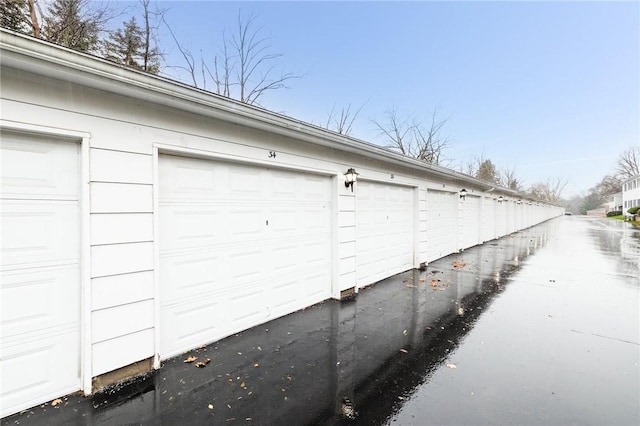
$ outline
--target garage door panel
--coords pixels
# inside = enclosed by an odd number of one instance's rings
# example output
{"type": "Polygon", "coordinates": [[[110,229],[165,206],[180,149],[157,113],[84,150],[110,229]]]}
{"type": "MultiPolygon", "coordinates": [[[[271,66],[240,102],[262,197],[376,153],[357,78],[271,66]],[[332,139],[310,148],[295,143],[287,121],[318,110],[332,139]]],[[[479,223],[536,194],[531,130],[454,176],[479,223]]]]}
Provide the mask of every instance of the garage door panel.
{"type": "Polygon", "coordinates": [[[3,197],[10,198],[77,199],[78,144],[58,141],[32,135],[4,132],[0,141],[1,158],[0,177],[0,191],[3,197]]]}
{"type": "Polygon", "coordinates": [[[301,223],[301,227],[309,232],[317,233],[318,232],[323,232],[327,233],[331,232],[331,222],[326,221],[328,213],[330,215],[330,205],[324,203],[321,205],[304,207],[303,214],[299,219],[301,223]]]}
{"type": "Polygon", "coordinates": [[[324,202],[331,193],[330,188],[327,188],[327,183],[330,182],[326,177],[322,176],[305,175],[303,176],[298,176],[298,178],[302,183],[304,195],[304,199],[310,201],[319,201],[324,202]]]}
{"type": "Polygon", "coordinates": [[[78,256],[77,252],[78,236],[77,202],[57,201],[37,201],[5,200],[2,204],[1,218],[2,236],[2,252],[0,263],[5,270],[42,266],[54,264],[76,262],[78,256]]]}
{"type": "Polygon", "coordinates": [[[218,339],[304,307],[331,296],[331,179],[324,177],[231,163],[161,156],[161,173],[173,174],[173,168],[188,168],[191,161],[200,169],[214,170],[212,176],[226,177],[227,182],[237,181],[225,188],[211,188],[197,200],[186,196],[169,183],[160,187],[161,327],[161,356],[165,358],[198,345],[218,339]],[[216,211],[217,220],[195,215],[189,230],[193,235],[201,225],[208,236],[200,247],[196,239],[185,239],[173,222],[172,210],[179,209],[186,212],[216,211]],[[209,313],[207,319],[201,318],[208,326],[199,331],[200,323],[190,335],[188,321],[179,329],[171,325],[171,321],[182,321],[175,313],[195,303],[209,313]],[[309,270],[319,270],[319,279],[309,281],[309,270]],[[213,303],[218,307],[215,315],[206,306],[213,303]]]}
{"type": "Polygon", "coordinates": [[[270,265],[274,272],[281,274],[291,273],[297,269],[300,263],[297,255],[299,248],[299,246],[295,244],[289,244],[285,245],[283,244],[273,250],[273,259],[270,265]]]}
{"type": "Polygon", "coordinates": [[[228,174],[229,192],[234,198],[255,200],[265,197],[265,187],[264,170],[256,167],[237,165],[226,168],[220,168],[220,172],[228,174]]]}
{"type": "Polygon", "coordinates": [[[29,332],[41,334],[46,334],[48,330],[61,326],[76,325],[79,319],[79,309],[60,309],[68,304],[68,298],[79,298],[79,290],[77,286],[79,270],[76,264],[68,267],[29,270],[19,273],[3,274],[1,292],[2,320],[0,334],[3,340],[9,337],[19,335],[25,336],[29,332]]]}
{"type": "Polygon", "coordinates": [[[293,199],[299,190],[299,179],[296,175],[289,172],[284,172],[277,170],[272,170],[271,172],[273,187],[270,188],[272,197],[277,200],[280,199],[293,199]]]}
{"type": "Polygon", "coordinates": [[[221,176],[216,176],[215,170],[208,166],[207,162],[195,161],[177,157],[173,157],[164,161],[159,163],[159,184],[163,189],[163,194],[172,199],[185,199],[194,198],[194,196],[205,197],[216,192],[216,186],[222,186],[221,176]]]}
{"type": "Polygon", "coordinates": [[[260,234],[264,231],[266,231],[266,220],[264,210],[254,207],[255,208],[234,209],[229,212],[229,237],[249,237],[253,239],[260,238],[260,234]]]}
{"type": "Polygon", "coordinates": [[[10,346],[3,344],[0,353],[3,411],[12,407],[18,407],[27,408],[78,389],[79,375],[79,356],[76,334],[68,334],[45,336],[36,341],[26,342],[10,346]],[[69,350],[70,346],[74,351],[69,350]]]}
{"type": "Polygon", "coordinates": [[[216,288],[219,282],[225,278],[227,274],[220,274],[220,265],[225,265],[220,257],[211,256],[206,252],[195,255],[188,253],[181,256],[177,256],[173,259],[161,260],[163,267],[163,275],[161,278],[161,285],[163,285],[163,293],[164,297],[162,300],[165,304],[179,300],[198,296],[198,295],[216,288]],[[172,283],[172,285],[167,285],[164,283],[172,283]]]}
{"type": "Polygon", "coordinates": [[[302,283],[303,295],[306,301],[305,305],[309,306],[308,305],[316,303],[326,299],[326,275],[323,273],[309,274],[302,283]]]}
{"type": "Polygon", "coordinates": [[[296,280],[294,280],[283,278],[271,286],[270,296],[273,300],[273,310],[294,308],[300,298],[300,283],[296,280]]]}
{"type": "Polygon", "coordinates": [[[225,324],[225,318],[228,318],[227,306],[221,298],[201,297],[186,303],[172,306],[161,311],[163,328],[161,334],[161,347],[166,348],[163,356],[167,357],[176,355],[213,340],[224,334],[222,330],[225,324]]]}
{"type": "Polygon", "coordinates": [[[220,219],[220,212],[206,206],[199,206],[190,210],[185,206],[166,206],[160,208],[160,231],[164,238],[159,242],[161,250],[167,247],[177,249],[210,245],[221,238],[219,226],[215,225],[220,219]]]}

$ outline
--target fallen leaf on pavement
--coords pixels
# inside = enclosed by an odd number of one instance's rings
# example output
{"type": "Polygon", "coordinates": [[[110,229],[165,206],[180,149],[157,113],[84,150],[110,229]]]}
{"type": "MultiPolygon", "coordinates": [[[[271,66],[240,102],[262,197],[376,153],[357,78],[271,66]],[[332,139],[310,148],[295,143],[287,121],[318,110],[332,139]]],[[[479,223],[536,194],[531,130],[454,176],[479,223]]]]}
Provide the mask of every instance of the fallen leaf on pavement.
{"type": "Polygon", "coordinates": [[[183,361],[185,363],[190,363],[195,361],[196,359],[197,361],[197,357],[193,356],[190,356],[183,361]]]}
{"type": "Polygon", "coordinates": [[[55,406],[61,404],[63,402],[62,399],[58,399],[60,398],[56,399],[51,402],[51,406],[55,406]]]}
{"type": "Polygon", "coordinates": [[[462,268],[466,266],[466,263],[465,263],[461,261],[457,260],[453,263],[453,267],[456,268],[462,268]]]}

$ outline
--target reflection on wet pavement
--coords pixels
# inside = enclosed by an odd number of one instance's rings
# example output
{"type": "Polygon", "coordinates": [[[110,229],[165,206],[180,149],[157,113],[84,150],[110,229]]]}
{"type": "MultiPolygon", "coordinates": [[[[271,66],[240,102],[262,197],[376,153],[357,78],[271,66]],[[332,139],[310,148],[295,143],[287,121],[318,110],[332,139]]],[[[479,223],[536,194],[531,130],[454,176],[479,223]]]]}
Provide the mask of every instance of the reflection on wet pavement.
{"type": "Polygon", "coordinates": [[[638,278],[640,251],[638,231],[620,225],[575,218],[561,218],[431,263],[426,271],[408,271],[361,290],[356,299],[348,302],[327,301],[164,362],[162,370],[108,393],[86,398],[71,395],[56,407],[42,406],[3,420],[3,424],[220,424],[236,423],[269,425],[292,424],[546,424],[638,422],[638,278]],[[197,358],[196,362],[184,363],[190,355],[197,358]],[[200,369],[195,363],[212,360],[200,369]]]}

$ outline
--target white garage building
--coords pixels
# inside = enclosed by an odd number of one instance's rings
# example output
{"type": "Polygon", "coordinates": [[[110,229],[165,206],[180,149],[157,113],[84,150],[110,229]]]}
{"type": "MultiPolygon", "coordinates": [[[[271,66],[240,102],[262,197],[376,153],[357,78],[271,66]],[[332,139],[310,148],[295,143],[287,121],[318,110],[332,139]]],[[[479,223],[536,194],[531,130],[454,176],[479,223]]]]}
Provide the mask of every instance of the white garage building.
{"type": "Polygon", "coordinates": [[[161,360],[330,298],[339,298],[394,274],[511,232],[564,213],[554,206],[529,206],[530,214],[522,215],[518,194],[453,171],[408,159],[373,145],[282,116],[12,32],[1,30],[1,163],[0,190],[2,221],[0,370],[2,387],[1,417],[80,389],[88,395],[101,386],[159,366],[161,360]],[[350,188],[345,185],[345,173],[353,167],[358,178],[350,188]],[[528,220],[506,220],[517,212],[528,220]]]}

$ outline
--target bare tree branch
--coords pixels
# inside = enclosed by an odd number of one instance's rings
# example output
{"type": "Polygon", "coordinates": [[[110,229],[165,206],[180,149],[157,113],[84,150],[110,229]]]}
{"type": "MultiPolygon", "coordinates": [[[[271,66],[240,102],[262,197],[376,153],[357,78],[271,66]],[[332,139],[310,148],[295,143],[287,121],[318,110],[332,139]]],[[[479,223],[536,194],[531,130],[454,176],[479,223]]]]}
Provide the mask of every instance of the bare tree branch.
{"type": "Polygon", "coordinates": [[[447,122],[449,118],[443,119],[438,119],[438,110],[436,107],[431,116],[431,121],[428,127],[416,122],[413,125],[414,139],[417,151],[415,155],[417,159],[433,164],[441,164],[442,159],[442,155],[449,143],[449,139],[441,135],[441,130],[447,122]]]}
{"type": "Polygon", "coordinates": [[[336,104],[333,105],[331,110],[328,114],[325,126],[326,129],[332,130],[340,134],[346,135],[350,135],[353,129],[353,125],[366,103],[365,101],[356,111],[353,112],[351,102],[345,109],[344,107],[340,110],[339,114],[335,112],[336,104]]]}
{"type": "Polygon", "coordinates": [[[617,163],[616,172],[622,179],[629,178],[636,176],[640,174],[640,146],[636,146],[628,149],[619,155],[617,163]]]}
{"type": "Polygon", "coordinates": [[[385,122],[373,121],[380,135],[385,137],[387,144],[385,147],[399,152],[404,155],[432,164],[441,164],[443,161],[443,153],[449,144],[449,139],[442,135],[442,130],[448,119],[438,119],[439,112],[437,108],[432,112],[430,122],[426,125],[415,119],[406,119],[400,118],[395,108],[385,111],[385,122]]]}
{"type": "MultiPolygon", "coordinates": [[[[251,12],[247,17],[243,17],[239,11],[236,29],[229,40],[224,34],[223,39],[223,59],[222,70],[223,78],[217,78],[218,88],[218,93],[227,96],[232,96],[232,86],[237,86],[239,91],[238,99],[242,102],[260,105],[259,100],[267,91],[286,88],[286,82],[301,77],[290,73],[284,73],[274,77],[275,65],[267,65],[284,56],[279,53],[268,53],[272,46],[268,37],[261,37],[262,27],[254,28],[258,16],[251,12]],[[230,78],[233,73],[236,81],[232,83],[230,78]]],[[[216,75],[221,75],[216,69],[216,75]]]]}
{"type": "Polygon", "coordinates": [[[373,121],[380,135],[386,137],[387,141],[386,148],[392,149],[397,151],[404,155],[414,157],[412,150],[411,143],[408,136],[413,129],[412,126],[407,119],[401,119],[398,115],[396,108],[395,107],[385,111],[385,122],[382,123],[375,120],[373,121]]]}
{"type": "Polygon", "coordinates": [[[519,191],[523,189],[521,180],[517,177],[517,173],[515,167],[511,168],[505,167],[499,173],[498,179],[501,186],[514,190],[519,191]]]}
{"type": "Polygon", "coordinates": [[[183,47],[179,42],[173,30],[169,24],[168,24],[165,19],[162,15],[162,21],[166,26],[168,30],[178,49],[182,55],[187,65],[188,66],[173,66],[173,67],[185,70],[189,72],[193,83],[194,87],[199,87],[196,77],[196,69],[194,59],[190,51],[183,47]]]}
{"type": "Polygon", "coordinates": [[[562,192],[567,184],[566,180],[559,178],[550,178],[545,181],[536,183],[530,187],[529,191],[532,196],[541,201],[556,204],[560,199],[562,192]]]}

